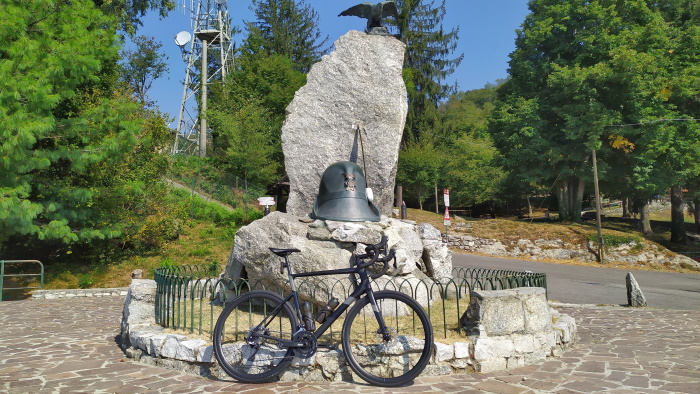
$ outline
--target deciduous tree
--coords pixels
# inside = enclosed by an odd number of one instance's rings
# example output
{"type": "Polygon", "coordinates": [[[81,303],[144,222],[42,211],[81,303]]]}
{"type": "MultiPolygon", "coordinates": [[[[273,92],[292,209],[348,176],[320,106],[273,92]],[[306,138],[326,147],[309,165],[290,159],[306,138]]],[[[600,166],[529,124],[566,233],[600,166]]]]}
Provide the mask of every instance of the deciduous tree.
{"type": "Polygon", "coordinates": [[[132,49],[123,49],[121,52],[122,59],[120,63],[121,67],[120,77],[134,93],[139,102],[146,107],[150,106],[154,103],[148,100],[147,93],[150,89],[154,81],[168,72],[168,66],[166,62],[168,58],[162,50],[162,43],[156,41],[155,38],[141,35],[134,38],[133,43],[136,46],[132,49]]]}

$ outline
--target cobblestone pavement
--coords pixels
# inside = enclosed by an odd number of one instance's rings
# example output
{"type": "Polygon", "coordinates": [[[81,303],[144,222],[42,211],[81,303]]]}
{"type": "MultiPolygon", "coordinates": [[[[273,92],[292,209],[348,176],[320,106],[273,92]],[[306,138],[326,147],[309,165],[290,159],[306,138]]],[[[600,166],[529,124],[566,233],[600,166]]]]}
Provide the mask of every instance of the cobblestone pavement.
{"type": "Polygon", "coordinates": [[[564,353],[562,357],[504,372],[482,374],[476,373],[417,379],[412,386],[386,389],[356,383],[280,383],[249,385],[228,381],[218,381],[137,363],[126,358],[116,343],[123,300],[119,297],[106,298],[0,302],[0,392],[21,393],[87,392],[92,393],[139,393],[156,392],[179,393],[203,392],[277,393],[286,392],[309,393],[321,391],[333,393],[479,392],[492,393],[532,393],[547,392],[568,393],[591,392],[638,393],[700,393],[700,312],[570,306],[559,307],[561,311],[576,318],[580,340],[575,348],[564,353]]]}

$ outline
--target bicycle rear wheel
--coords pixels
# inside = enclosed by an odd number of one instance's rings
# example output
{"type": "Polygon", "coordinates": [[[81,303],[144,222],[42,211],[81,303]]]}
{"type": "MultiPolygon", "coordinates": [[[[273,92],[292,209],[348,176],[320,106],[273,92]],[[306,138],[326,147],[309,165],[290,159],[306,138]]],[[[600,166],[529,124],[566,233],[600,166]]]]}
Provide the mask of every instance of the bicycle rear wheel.
{"type": "Polygon", "coordinates": [[[344,323],[342,334],[343,352],[352,370],[367,382],[377,385],[390,387],[404,385],[410,382],[424,370],[432,354],[433,334],[432,326],[425,310],[412,298],[402,293],[394,291],[381,291],[373,293],[388,330],[389,338],[384,338],[367,296],[357,302],[348,313],[344,323]]]}
{"type": "Polygon", "coordinates": [[[293,355],[292,349],[280,346],[279,340],[291,341],[294,328],[297,327],[297,320],[291,306],[275,293],[268,291],[251,291],[235,299],[224,308],[216,323],[214,333],[214,351],[219,364],[228,375],[242,382],[253,383],[267,381],[275,377],[291,362],[293,355]]]}

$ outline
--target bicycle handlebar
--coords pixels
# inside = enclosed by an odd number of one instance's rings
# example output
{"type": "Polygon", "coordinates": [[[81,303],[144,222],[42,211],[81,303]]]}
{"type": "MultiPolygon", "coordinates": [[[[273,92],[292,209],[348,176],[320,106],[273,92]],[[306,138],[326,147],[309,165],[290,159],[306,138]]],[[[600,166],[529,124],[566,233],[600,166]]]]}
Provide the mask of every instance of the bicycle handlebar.
{"type": "Polygon", "coordinates": [[[358,264],[358,268],[367,268],[379,262],[383,263],[384,266],[380,272],[375,274],[369,274],[373,278],[377,278],[385,274],[388,270],[389,266],[388,262],[392,259],[395,259],[395,249],[388,249],[388,238],[383,235],[379,243],[373,245],[369,245],[365,248],[366,254],[356,256],[357,260],[363,260],[371,257],[371,260],[367,262],[358,264]],[[384,256],[380,258],[380,254],[384,254],[384,256]]]}

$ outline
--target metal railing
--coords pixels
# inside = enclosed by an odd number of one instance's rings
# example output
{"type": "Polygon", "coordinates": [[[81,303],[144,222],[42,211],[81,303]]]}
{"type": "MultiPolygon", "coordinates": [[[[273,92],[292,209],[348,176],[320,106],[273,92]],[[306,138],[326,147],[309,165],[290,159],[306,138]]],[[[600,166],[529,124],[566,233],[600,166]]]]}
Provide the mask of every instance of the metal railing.
{"type": "MultiPolygon", "coordinates": [[[[287,283],[277,284],[267,281],[234,280],[217,276],[223,268],[215,264],[206,266],[181,266],[156,268],[154,277],[157,284],[157,292],[155,302],[156,322],[164,327],[211,337],[215,321],[226,302],[248,291],[262,289],[272,291],[284,296],[289,290],[287,283]]],[[[383,284],[374,280],[372,285],[375,290],[389,289],[404,292],[425,305],[437,335],[442,334],[446,339],[450,332],[460,332],[459,321],[469,302],[469,296],[472,290],[500,290],[524,287],[547,287],[546,274],[516,271],[481,269],[455,267],[452,278],[390,281],[383,284]]],[[[351,279],[318,280],[318,277],[296,279],[297,289],[321,307],[332,295],[340,298],[352,292],[353,288],[351,279]]],[[[330,338],[338,335],[331,326],[330,338]]]]}
{"type": "Polygon", "coordinates": [[[44,282],[44,266],[39,260],[0,260],[0,303],[3,297],[2,292],[8,290],[18,290],[43,288],[44,282]],[[13,277],[24,278],[39,277],[39,286],[9,287],[4,287],[5,277],[13,277]],[[18,273],[7,273],[6,270],[11,267],[12,268],[18,267],[23,264],[38,264],[40,269],[38,273],[26,273],[22,272],[18,273]]]}

